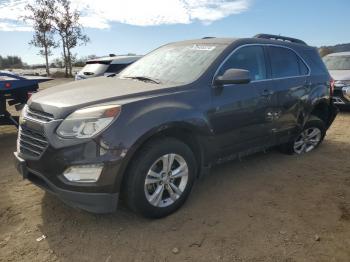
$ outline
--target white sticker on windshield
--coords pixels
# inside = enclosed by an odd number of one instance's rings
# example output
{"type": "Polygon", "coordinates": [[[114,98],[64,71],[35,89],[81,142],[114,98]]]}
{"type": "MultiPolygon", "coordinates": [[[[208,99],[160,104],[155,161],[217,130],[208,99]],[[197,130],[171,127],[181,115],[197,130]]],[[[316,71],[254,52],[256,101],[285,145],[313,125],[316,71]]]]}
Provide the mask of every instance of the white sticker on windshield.
{"type": "Polygon", "coordinates": [[[191,49],[194,50],[207,51],[211,51],[215,49],[216,47],[217,46],[212,46],[200,45],[194,44],[191,49]]]}

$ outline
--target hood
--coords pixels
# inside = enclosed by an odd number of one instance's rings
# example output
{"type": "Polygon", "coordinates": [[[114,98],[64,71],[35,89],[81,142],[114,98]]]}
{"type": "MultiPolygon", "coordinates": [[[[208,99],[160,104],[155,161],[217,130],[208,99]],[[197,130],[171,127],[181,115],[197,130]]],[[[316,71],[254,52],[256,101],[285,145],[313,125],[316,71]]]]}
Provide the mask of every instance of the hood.
{"type": "Polygon", "coordinates": [[[162,93],[167,93],[175,87],[161,84],[155,84],[129,79],[122,79],[110,77],[99,77],[81,81],[76,81],[46,89],[34,94],[28,102],[28,104],[32,109],[42,111],[53,114],[57,118],[61,117],[66,112],[70,112],[76,109],[95,104],[103,103],[107,103],[111,101],[121,104],[125,103],[126,101],[135,100],[150,96],[158,95],[162,93]]]}
{"type": "Polygon", "coordinates": [[[341,81],[350,80],[350,70],[329,70],[329,72],[332,77],[335,81],[341,81]]]}

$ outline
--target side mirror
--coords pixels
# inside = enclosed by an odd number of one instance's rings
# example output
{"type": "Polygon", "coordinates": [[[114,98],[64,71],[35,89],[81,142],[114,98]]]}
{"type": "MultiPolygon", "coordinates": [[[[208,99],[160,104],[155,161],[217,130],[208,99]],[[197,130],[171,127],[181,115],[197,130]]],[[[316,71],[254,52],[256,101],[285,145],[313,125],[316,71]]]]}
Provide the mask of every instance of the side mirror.
{"type": "Polygon", "coordinates": [[[248,70],[238,69],[227,69],[222,76],[217,76],[214,82],[216,85],[235,84],[246,84],[250,82],[251,80],[250,73],[248,70]]]}

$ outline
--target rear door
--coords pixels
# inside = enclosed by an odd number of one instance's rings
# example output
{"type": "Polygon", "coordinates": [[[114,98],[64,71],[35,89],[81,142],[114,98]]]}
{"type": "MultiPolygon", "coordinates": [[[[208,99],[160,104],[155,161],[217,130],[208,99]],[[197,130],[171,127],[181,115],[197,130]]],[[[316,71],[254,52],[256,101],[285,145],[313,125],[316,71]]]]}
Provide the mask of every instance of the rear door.
{"type": "Polygon", "coordinates": [[[308,67],[298,54],[293,50],[289,48],[281,46],[268,46],[268,51],[271,68],[271,76],[273,79],[273,90],[274,94],[271,98],[271,108],[269,108],[267,117],[271,124],[273,133],[277,143],[286,142],[296,130],[299,116],[301,118],[304,106],[304,102],[306,102],[308,93],[310,92],[309,77],[310,71],[308,67]]]}
{"type": "Polygon", "coordinates": [[[216,144],[219,148],[222,154],[228,154],[248,150],[246,149],[262,146],[269,142],[269,131],[270,127],[267,124],[265,114],[270,102],[269,98],[271,91],[270,87],[271,83],[268,79],[268,71],[266,61],[266,56],[264,47],[259,45],[254,45],[250,46],[245,46],[238,49],[231,55],[227,59],[220,68],[216,76],[220,76],[229,68],[249,70],[251,75],[251,83],[247,84],[231,84],[212,88],[212,107],[209,114],[210,123],[215,134],[216,144]]]}

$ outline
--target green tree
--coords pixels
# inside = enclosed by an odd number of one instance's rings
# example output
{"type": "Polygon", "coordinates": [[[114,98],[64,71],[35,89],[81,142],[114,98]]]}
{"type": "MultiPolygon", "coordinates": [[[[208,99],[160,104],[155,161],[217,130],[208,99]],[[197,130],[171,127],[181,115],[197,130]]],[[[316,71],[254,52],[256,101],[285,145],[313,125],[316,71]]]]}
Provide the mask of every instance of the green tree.
{"type": "Polygon", "coordinates": [[[23,17],[25,21],[30,21],[33,25],[34,32],[33,39],[28,43],[34,46],[40,48],[39,53],[41,55],[45,58],[46,67],[46,71],[47,75],[50,75],[49,63],[48,58],[52,53],[52,48],[58,47],[54,39],[53,15],[54,11],[55,1],[53,0],[36,0],[31,4],[27,4],[25,8],[30,14],[23,17]]]}
{"type": "Polygon", "coordinates": [[[65,66],[65,72],[66,76],[72,76],[72,69],[73,61],[75,57],[72,53],[72,49],[81,44],[86,44],[89,40],[88,36],[84,34],[81,24],[79,23],[80,15],[78,11],[71,8],[71,4],[70,0],[56,0],[57,5],[55,8],[54,17],[53,17],[55,24],[55,29],[58,33],[61,39],[62,46],[63,50],[63,54],[65,66]]]}
{"type": "Polygon", "coordinates": [[[5,69],[18,68],[22,68],[24,67],[24,63],[23,63],[21,58],[18,56],[10,56],[4,57],[0,56],[0,69],[5,69]]]}

